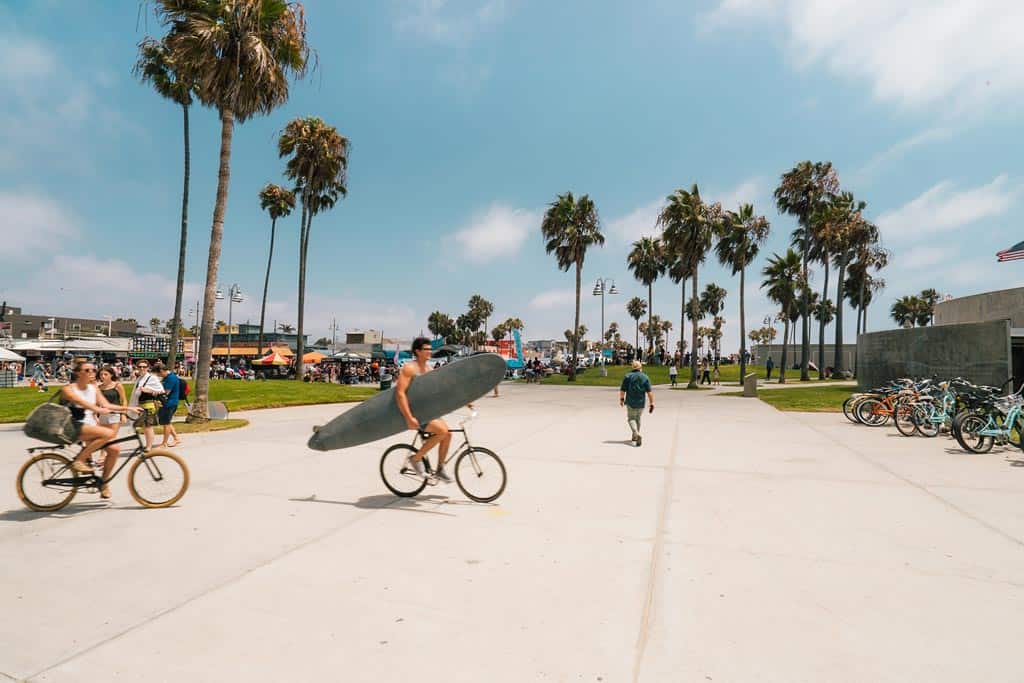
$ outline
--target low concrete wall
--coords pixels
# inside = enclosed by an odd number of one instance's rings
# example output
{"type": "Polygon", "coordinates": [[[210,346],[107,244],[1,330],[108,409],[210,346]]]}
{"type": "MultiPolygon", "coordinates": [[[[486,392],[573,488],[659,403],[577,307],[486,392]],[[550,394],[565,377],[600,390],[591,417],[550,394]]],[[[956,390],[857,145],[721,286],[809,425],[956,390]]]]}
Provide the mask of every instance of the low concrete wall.
{"type": "Polygon", "coordinates": [[[940,380],[960,376],[976,383],[999,386],[1012,374],[1010,332],[1009,320],[996,321],[893,330],[863,334],[858,337],[857,375],[859,388],[866,389],[882,385],[897,377],[929,377],[935,374],[940,380]]]}
{"type": "Polygon", "coordinates": [[[1010,319],[1012,327],[1024,327],[1024,287],[983,293],[957,298],[937,303],[934,312],[934,325],[941,325],[1002,320],[1010,319]]]}
{"type": "MultiPolygon", "coordinates": [[[[770,345],[756,344],[752,350],[756,355],[755,365],[764,368],[768,354],[770,354],[776,367],[780,364],[782,343],[774,343],[770,345]]],[[[843,344],[842,350],[843,358],[843,367],[847,370],[852,370],[856,353],[856,344],[843,344]]],[[[795,345],[790,344],[787,350],[787,364],[791,367],[799,364],[800,360],[801,345],[799,339],[795,345]]],[[[825,367],[834,367],[834,344],[825,343],[825,367]]],[[[810,361],[816,364],[818,363],[818,343],[810,343],[810,361]]]]}

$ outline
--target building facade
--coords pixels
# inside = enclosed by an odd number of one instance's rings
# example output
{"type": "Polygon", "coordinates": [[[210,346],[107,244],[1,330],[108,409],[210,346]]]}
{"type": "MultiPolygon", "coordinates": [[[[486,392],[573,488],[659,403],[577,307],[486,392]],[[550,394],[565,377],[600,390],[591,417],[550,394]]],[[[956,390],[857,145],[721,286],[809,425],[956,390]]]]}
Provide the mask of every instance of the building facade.
{"type": "Polygon", "coordinates": [[[77,318],[23,313],[20,307],[4,306],[2,318],[0,322],[0,332],[14,339],[54,339],[76,337],[103,336],[116,337],[131,336],[136,334],[139,326],[136,320],[119,318],[105,319],[77,318]]]}

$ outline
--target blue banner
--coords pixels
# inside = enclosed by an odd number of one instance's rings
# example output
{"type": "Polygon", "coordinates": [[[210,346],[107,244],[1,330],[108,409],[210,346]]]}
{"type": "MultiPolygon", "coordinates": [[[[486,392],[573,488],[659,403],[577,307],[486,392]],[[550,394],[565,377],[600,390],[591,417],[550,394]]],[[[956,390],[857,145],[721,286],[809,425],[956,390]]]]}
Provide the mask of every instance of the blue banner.
{"type": "Polygon", "coordinates": [[[519,330],[513,330],[513,336],[515,348],[517,359],[521,362],[523,361],[522,348],[521,336],[520,335],[519,330]]]}

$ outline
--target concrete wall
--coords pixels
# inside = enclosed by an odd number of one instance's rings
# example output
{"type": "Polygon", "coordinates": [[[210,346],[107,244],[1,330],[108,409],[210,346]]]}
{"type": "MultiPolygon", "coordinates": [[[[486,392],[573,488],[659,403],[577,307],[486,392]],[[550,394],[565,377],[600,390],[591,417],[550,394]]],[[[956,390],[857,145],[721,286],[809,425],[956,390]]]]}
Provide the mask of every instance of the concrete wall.
{"type": "MultiPolygon", "coordinates": [[[[780,363],[782,347],[781,342],[769,345],[756,345],[751,350],[756,356],[754,364],[762,367],[766,364],[767,354],[771,355],[776,366],[780,363]]],[[[856,344],[844,344],[842,349],[843,357],[843,366],[845,370],[852,370],[856,353],[856,344]]],[[[801,347],[799,339],[796,344],[790,344],[787,349],[787,365],[791,368],[800,362],[800,355],[801,347]]],[[[834,367],[834,344],[825,343],[825,367],[834,367]]],[[[809,358],[813,363],[818,364],[818,344],[813,342],[810,346],[810,353],[809,358]]]]}
{"type": "Polygon", "coordinates": [[[1012,374],[1010,332],[1009,320],[901,329],[862,334],[858,338],[857,378],[861,390],[883,385],[897,377],[929,377],[934,374],[940,379],[963,377],[975,383],[999,386],[1012,374]]]}
{"type": "Polygon", "coordinates": [[[1007,319],[1011,321],[1011,327],[1019,328],[1024,327],[1024,287],[990,292],[957,298],[936,304],[934,314],[934,325],[941,325],[990,321],[1007,319]]]}

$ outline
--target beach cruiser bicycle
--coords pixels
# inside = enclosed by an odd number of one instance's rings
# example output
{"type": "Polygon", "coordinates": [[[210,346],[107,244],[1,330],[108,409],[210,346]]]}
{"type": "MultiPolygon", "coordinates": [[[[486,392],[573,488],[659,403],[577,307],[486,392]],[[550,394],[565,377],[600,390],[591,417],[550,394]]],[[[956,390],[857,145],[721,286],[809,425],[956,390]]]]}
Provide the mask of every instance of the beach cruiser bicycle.
{"type": "MultiPolygon", "coordinates": [[[[27,449],[30,457],[19,470],[17,477],[17,490],[19,497],[26,506],[35,511],[52,512],[67,506],[81,489],[96,494],[132,462],[128,475],[128,486],[131,496],[141,505],[148,508],[161,508],[173,505],[185,494],[189,484],[189,471],[185,463],[178,455],[163,449],[145,450],[142,438],[133,426],[132,434],[110,441],[106,445],[135,441],[136,445],[132,453],[119,455],[124,460],[107,480],[103,478],[101,466],[94,459],[89,463],[95,470],[90,474],[80,474],[71,469],[71,461],[85,446],[80,446],[77,452],[71,452],[71,446],[64,447],[49,445],[27,449]]],[[[92,457],[102,452],[103,446],[92,457]]]]}
{"type": "MultiPolygon", "coordinates": [[[[475,410],[458,421],[460,428],[448,430],[453,434],[462,434],[463,441],[448,458],[449,463],[454,462],[454,477],[459,488],[471,501],[487,503],[496,500],[505,490],[507,475],[504,465],[498,455],[489,449],[471,444],[467,426],[478,416],[475,410]]],[[[429,476],[426,480],[416,474],[410,460],[430,433],[419,430],[410,443],[401,443],[390,446],[383,454],[380,463],[380,473],[386,488],[399,497],[415,497],[433,480],[434,470],[430,462],[430,453],[422,460],[429,476]]]]}

